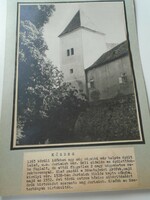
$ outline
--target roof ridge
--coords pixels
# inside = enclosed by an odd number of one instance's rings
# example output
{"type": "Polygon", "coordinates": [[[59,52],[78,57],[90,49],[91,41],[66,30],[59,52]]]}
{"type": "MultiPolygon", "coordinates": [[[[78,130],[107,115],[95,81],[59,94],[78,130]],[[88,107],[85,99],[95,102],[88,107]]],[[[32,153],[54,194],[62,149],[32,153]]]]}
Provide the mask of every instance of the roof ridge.
{"type": "Polygon", "coordinates": [[[103,54],[95,61],[92,65],[85,69],[86,70],[92,69],[92,68],[103,65],[119,58],[120,57],[128,54],[128,42],[126,39],[125,41],[116,46],[103,54]],[[117,50],[119,52],[114,52],[117,50]]]}
{"type": "Polygon", "coordinates": [[[113,51],[117,49],[119,49],[117,48],[123,45],[123,44],[127,42],[127,40],[126,40],[122,42],[108,51],[103,54],[102,56],[107,53],[111,51],[113,51]]]}

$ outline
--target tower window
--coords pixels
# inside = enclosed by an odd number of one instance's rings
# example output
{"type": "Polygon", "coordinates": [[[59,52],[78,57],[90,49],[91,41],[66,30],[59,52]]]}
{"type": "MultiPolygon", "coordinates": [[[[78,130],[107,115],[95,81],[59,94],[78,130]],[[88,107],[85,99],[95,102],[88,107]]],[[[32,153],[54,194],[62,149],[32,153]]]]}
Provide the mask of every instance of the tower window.
{"type": "Polygon", "coordinates": [[[67,56],[74,55],[74,48],[70,48],[72,49],[67,49],[67,56]]]}
{"type": "Polygon", "coordinates": [[[71,48],[71,55],[74,55],[74,48],[71,48]]]}
{"type": "Polygon", "coordinates": [[[73,73],[73,69],[70,69],[70,74],[72,74],[73,73]]]}
{"type": "Polygon", "coordinates": [[[67,49],[67,56],[70,56],[70,51],[71,50],[67,49]]]}

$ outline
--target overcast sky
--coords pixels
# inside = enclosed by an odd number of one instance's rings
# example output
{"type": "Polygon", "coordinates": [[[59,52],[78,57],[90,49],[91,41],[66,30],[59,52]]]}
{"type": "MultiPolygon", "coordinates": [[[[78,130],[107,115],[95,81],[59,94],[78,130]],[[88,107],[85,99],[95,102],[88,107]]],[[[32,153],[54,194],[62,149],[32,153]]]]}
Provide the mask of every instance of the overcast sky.
{"type": "Polygon", "coordinates": [[[120,43],[126,39],[125,23],[124,14],[124,10],[123,3],[121,2],[115,2],[111,3],[109,2],[105,3],[99,2],[90,2],[88,3],[59,3],[55,4],[56,11],[54,12],[52,17],[50,17],[49,23],[46,24],[44,28],[44,34],[45,40],[49,48],[49,51],[47,51],[47,55],[53,63],[55,65],[59,67],[60,66],[59,59],[59,43],[60,39],[58,36],[66,27],[78,10],[80,10],[84,12],[90,22],[92,22],[95,26],[100,31],[106,34],[106,41],[109,43],[120,43]]]}

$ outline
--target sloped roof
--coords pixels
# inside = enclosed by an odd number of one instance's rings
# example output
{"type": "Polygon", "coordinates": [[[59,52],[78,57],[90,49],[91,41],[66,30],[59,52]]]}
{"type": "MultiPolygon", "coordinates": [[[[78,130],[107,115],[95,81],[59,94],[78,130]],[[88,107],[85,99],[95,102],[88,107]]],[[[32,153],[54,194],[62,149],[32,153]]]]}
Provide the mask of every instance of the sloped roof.
{"type": "Polygon", "coordinates": [[[90,69],[98,67],[113,61],[121,57],[128,55],[129,52],[128,47],[128,43],[129,42],[125,41],[123,42],[112,49],[105,53],[99,58],[98,58],[96,62],[94,62],[91,66],[86,69],[86,71],[90,70],[90,69]]]}
{"type": "Polygon", "coordinates": [[[67,26],[59,36],[59,37],[65,35],[65,34],[73,31],[74,30],[79,28],[80,27],[87,29],[87,30],[91,30],[100,34],[105,35],[105,34],[98,30],[97,29],[96,27],[85,14],[81,9],[81,11],[79,10],[75,15],[67,26]]]}
{"type": "Polygon", "coordinates": [[[81,11],[78,11],[67,26],[59,36],[59,37],[76,29],[80,27],[81,27],[80,12],[81,11]]]}

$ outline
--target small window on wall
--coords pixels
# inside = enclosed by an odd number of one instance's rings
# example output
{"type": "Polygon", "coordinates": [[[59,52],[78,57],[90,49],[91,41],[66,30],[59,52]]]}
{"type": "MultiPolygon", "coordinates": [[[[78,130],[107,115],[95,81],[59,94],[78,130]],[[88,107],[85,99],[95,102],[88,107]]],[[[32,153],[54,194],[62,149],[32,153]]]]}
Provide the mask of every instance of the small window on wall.
{"type": "Polygon", "coordinates": [[[123,84],[127,83],[127,74],[126,73],[122,73],[120,77],[119,78],[119,84],[123,84]]]}
{"type": "Polygon", "coordinates": [[[91,89],[95,88],[94,80],[92,80],[94,79],[90,80],[90,87],[91,89]]]}
{"type": "Polygon", "coordinates": [[[70,69],[70,74],[72,74],[73,73],[73,69],[70,69]]]}
{"type": "Polygon", "coordinates": [[[67,56],[74,55],[74,48],[70,48],[72,49],[67,49],[67,56]]]}
{"type": "Polygon", "coordinates": [[[67,56],[70,56],[70,51],[71,50],[67,49],[67,56]]]}
{"type": "Polygon", "coordinates": [[[71,48],[71,55],[74,55],[74,48],[71,48]]]}

